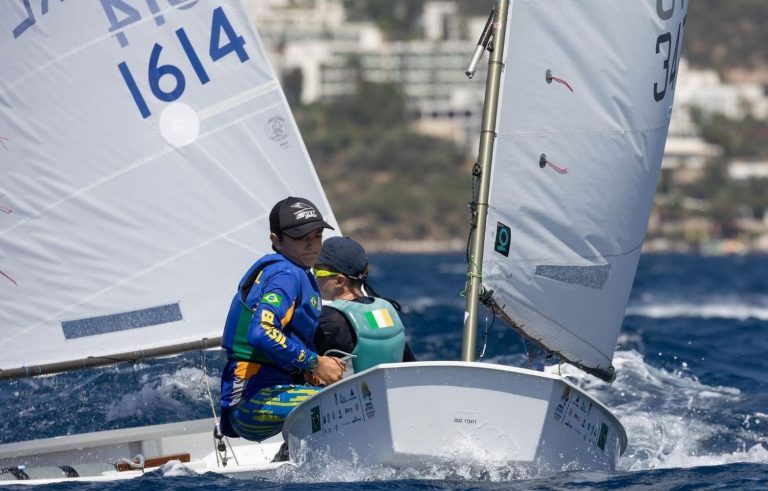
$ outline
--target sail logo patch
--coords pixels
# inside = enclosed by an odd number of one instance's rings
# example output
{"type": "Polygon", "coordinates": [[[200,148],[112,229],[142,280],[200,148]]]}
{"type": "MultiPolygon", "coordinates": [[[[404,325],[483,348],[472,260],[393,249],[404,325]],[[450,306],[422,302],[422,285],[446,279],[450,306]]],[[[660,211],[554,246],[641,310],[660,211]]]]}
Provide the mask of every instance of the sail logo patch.
{"type": "Polygon", "coordinates": [[[373,311],[367,312],[365,313],[365,317],[368,322],[370,328],[374,329],[394,327],[394,323],[392,318],[389,313],[386,309],[378,309],[373,311]]]}
{"type": "Polygon", "coordinates": [[[278,117],[273,117],[268,120],[265,126],[265,132],[269,138],[275,141],[281,141],[285,140],[288,136],[288,125],[283,117],[276,116],[278,117]]]}
{"type": "Polygon", "coordinates": [[[500,222],[497,222],[497,230],[496,232],[494,249],[496,252],[501,254],[507,257],[509,256],[511,237],[511,228],[505,225],[500,222]]]}
{"type": "Polygon", "coordinates": [[[262,297],[262,301],[266,303],[275,307],[279,307],[282,301],[281,297],[275,293],[267,293],[262,297]]]}

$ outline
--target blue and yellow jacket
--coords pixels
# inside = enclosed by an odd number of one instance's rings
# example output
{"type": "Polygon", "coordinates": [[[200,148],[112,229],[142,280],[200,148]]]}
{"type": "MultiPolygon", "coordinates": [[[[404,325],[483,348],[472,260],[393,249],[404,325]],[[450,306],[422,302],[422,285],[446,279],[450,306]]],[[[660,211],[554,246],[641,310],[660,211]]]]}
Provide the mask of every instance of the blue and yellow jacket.
{"type": "Polygon", "coordinates": [[[222,346],[227,352],[228,359],[222,374],[220,403],[223,412],[243,400],[248,400],[260,389],[271,386],[296,383],[296,375],[307,369],[310,359],[316,356],[313,340],[321,310],[320,293],[316,282],[310,271],[294,263],[279,253],[264,256],[251,267],[240,282],[238,290],[232,301],[223,333],[222,346]]]}

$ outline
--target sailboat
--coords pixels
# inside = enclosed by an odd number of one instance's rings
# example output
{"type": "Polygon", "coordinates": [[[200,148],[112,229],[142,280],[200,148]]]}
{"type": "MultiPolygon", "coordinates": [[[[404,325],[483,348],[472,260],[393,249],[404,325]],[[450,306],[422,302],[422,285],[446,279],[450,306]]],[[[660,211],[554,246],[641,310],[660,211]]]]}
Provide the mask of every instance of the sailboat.
{"type": "Polygon", "coordinates": [[[468,71],[470,76],[484,50],[491,48],[479,155],[477,195],[473,198],[472,239],[468,265],[462,360],[379,365],[333,385],[296,409],[287,419],[283,432],[293,459],[299,462],[322,458],[414,468],[464,465],[513,469],[520,475],[538,475],[566,470],[614,471],[628,443],[625,429],[609,409],[563,377],[475,360],[479,302],[545,352],[609,383],[616,375],[611,362],[641,251],[668,130],[687,8],[685,1],[612,2],[597,0],[545,2],[534,0],[498,0],[468,71]]]}
{"type": "MultiPolygon", "coordinates": [[[[267,214],[274,203],[288,195],[304,196],[314,202],[332,225],[337,225],[275,74],[239,0],[131,2],[105,0],[100,2],[2,2],[0,56],[4,63],[0,75],[0,204],[0,380],[34,377],[126,361],[133,362],[218,347],[226,311],[240,276],[260,255],[270,251],[267,214]]],[[[196,471],[241,475],[278,465],[270,463],[283,441],[280,437],[262,444],[214,437],[215,417],[204,419],[0,444],[0,482],[44,482],[61,479],[124,479],[177,460],[196,471]]]]}
{"type": "MultiPolygon", "coordinates": [[[[276,80],[237,2],[169,1],[167,8],[129,6],[126,2],[104,1],[100,4],[54,3],[42,10],[19,2],[0,21],[0,30],[14,34],[0,43],[0,52],[14,63],[0,75],[1,125],[8,152],[3,157],[2,205],[13,212],[0,217],[0,332],[0,378],[24,377],[216,346],[232,286],[253,259],[268,249],[265,235],[268,206],[289,193],[308,197],[334,220],[276,80]]],[[[283,428],[293,466],[321,459],[414,468],[461,464],[519,469],[537,475],[571,469],[614,470],[628,442],[625,430],[610,410],[564,377],[476,360],[476,329],[481,303],[545,351],[608,382],[615,376],[611,361],[640,252],[667,133],[686,12],[685,2],[644,2],[498,0],[479,52],[492,48],[488,72],[468,272],[462,360],[378,365],[330,386],[294,410],[283,428]]],[[[209,471],[243,477],[280,464],[269,463],[282,439],[256,444],[232,442],[241,461],[223,467],[211,419],[0,445],[0,468],[16,476],[40,477],[44,468],[52,479],[124,479],[175,458],[199,473],[209,471]]]]}

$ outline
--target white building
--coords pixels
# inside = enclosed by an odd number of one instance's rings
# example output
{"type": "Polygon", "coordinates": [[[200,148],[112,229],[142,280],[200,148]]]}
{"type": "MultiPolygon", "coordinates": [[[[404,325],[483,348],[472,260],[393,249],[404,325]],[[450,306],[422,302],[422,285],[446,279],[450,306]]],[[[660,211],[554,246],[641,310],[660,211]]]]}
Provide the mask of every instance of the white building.
{"type": "Polygon", "coordinates": [[[248,4],[252,18],[278,72],[283,74],[298,69],[302,76],[301,101],[307,103],[351,93],[355,89],[356,65],[360,66],[360,74],[365,80],[373,82],[392,82],[400,84],[406,95],[409,107],[417,116],[419,130],[462,143],[475,142],[481,124],[485,71],[481,68],[471,81],[464,73],[485,22],[483,18],[464,19],[460,17],[457,5],[450,1],[426,2],[422,19],[426,38],[412,41],[388,42],[374,22],[348,22],[341,0],[251,0],[248,4]],[[461,35],[463,30],[469,33],[471,40],[461,35]]]}
{"type": "Polygon", "coordinates": [[[768,98],[762,85],[753,83],[729,84],[723,84],[718,74],[713,70],[695,70],[690,68],[685,60],[681,60],[679,68],[675,97],[675,106],[693,107],[698,108],[708,114],[721,114],[731,119],[741,119],[749,115],[761,119],[768,116],[768,98]]]}
{"type": "Polygon", "coordinates": [[[689,181],[698,178],[709,160],[722,155],[724,151],[720,146],[708,143],[700,137],[700,129],[691,118],[689,109],[678,104],[677,99],[672,114],[662,164],[662,169],[669,169],[682,172],[685,176],[681,174],[682,180],[689,181]]]}
{"type": "MultiPolygon", "coordinates": [[[[470,145],[474,149],[481,123],[486,65],[481,64],[474,79],[469,81],[464,73],[486,18],[463,19],[456,3],[446,0],[426,2],[422,16],[424,38],[410,41],[389,42],[374,22],[349,22],[342,0],[247,0],[247,5],[278,73],[284,75],[297,69],[301,74],[301,102],[306,103],[352,93],[357,75],[355,65],[360,67],[359,75],[368,81],[399,83],[405,91],[410,109],[418,116],[418,128],[422,131],[470,145]]],[[[689,115],[690,108],[697,107],[708,113],[719,113],[737,119],[748,113],[759,118],[768,116],[768,100],[758,84],[724,85],[715,71],[690,69],[685,60],[681,60],[677,80],[675,104],[664,164],[667,168],[700,169],[706,161],[721,154],[722,150],[703,141],[689,115]]]]}
{"type": "Polygon", "coordinates": [[[768,179],[768,161],[749,161],[735,160],[730,163],[728,167],[728,174],[731,179],[735,180],[768,179]]]}

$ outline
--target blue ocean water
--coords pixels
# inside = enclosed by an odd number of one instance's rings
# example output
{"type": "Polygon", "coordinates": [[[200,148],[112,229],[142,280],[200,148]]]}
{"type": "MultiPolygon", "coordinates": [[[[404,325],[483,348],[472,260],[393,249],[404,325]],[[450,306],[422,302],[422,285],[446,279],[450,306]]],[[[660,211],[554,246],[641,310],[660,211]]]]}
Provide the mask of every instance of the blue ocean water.
{"type": "MultiPolygon", "coordinates": [[[[482,322],[478,344],[488,339],[484,360],[563,373],[613,410],[628,431],[629,445],[616,473],[566,472],[538,479],[503,481],[493,473],[466,472],[462,469],[440,470],[428,476],[378,469],[328,467],[307,473],[286,471],[260,480],[238,481],[216,476],[177,476],[150,474],[128,483],[77,485],[77,489],[228,489],[457,490],[536,489],[768,489],[768,279],[768,256],[703,257],[690,255],[648,255],[642,256],[614,361],[618,378],[610,386],[568,366],[548,366],[544,356],[529,356],[520,337],[500,322],[482,322]]],[[[42,378],[0,382],[0,442],[5,442],[211,416],[204,382],[206,376],[216,392],[221,361],[218,355],[193,353],[179,357],[42,378]]],[[[458,359],[460,354],[465,262],[461,254],[374,254],[371,282],[380,294],[392,296],[401,302],[412,348],[420,359],[458,359]]],[[[45,486],[68,490],[74,483],[45,486]]]]}

